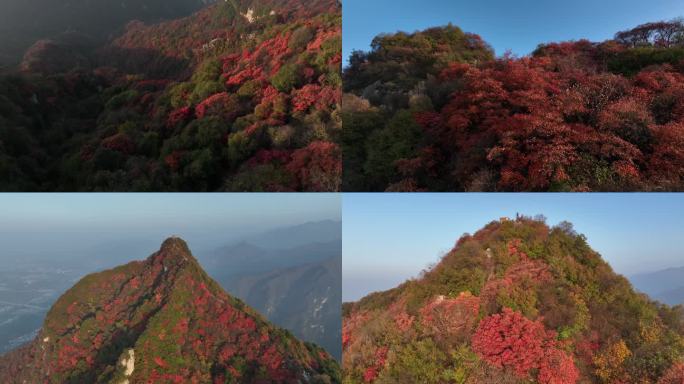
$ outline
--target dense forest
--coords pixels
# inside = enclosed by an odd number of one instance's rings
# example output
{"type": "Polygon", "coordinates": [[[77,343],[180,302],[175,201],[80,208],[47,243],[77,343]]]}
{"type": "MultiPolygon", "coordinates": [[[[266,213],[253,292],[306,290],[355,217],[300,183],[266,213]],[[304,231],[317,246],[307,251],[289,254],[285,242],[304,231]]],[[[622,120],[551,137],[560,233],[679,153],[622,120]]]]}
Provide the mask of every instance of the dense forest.
{"type": "Polygon", "coordinates": [[[124,32],[105,45],[94,47],[83,42],[82,36],[68,35],[39,41],[26,52],[19,71],[0,76],[0,190],[12,191],[335,191],[340,189],[342,159],[338,143],[341,127],[339,108],[341,93],[341,7],[337,0],[296,1],[284,0],[228,0],[211,5],[186,18],[148,25],[138,21],[129,22],[124,32]]]}
{"type": "Polygon", "coordinates": [[[492,222],[473,235],[465,234],[437,265],[394,289],[369,295],[357,302],[343,304],[343,383],[469,383],[512,384],[535,383],[548,384],[603,383],[678,384],[684,382],[684,308],[664,305],[636,292],[625,278],[614,273],[609,265],[589,246],[585,237],[575,232],[571,224],[562,223],[554,227],[546,226],[544,218],[517,217],[492,222]]]}
{"type": "Polygon", "coordinates": [[[679,191],[684,189],[684,21],[677,19],[669,22],[648,23],[616,34],[614,39],[599,43],[584,40],[540,45],[530,56],[516,57],[508,54],[495,58],[492,49],[476,35],[463,32],[455,26],[436,28],[410,34],[400,33],[376,36],[369,52],[354,52],[344,73],[343,119],[344,191],[679,191]]]}

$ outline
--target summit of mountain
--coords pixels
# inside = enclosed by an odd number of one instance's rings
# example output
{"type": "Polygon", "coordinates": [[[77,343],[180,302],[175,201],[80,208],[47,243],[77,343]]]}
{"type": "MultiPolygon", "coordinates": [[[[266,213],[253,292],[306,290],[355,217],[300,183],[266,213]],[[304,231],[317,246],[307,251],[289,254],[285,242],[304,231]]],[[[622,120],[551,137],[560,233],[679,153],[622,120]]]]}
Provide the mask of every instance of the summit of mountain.
{"type": "Polygon", "coordinates": [[[464,235],[435,267],[391,290],[372,294],[354,303],[345,303],[343,309],[343,373],[348,383],[385,383],[389,382],[456,383],[673,383],[682,381],[682,361],[684,357],[684,315],[681,308],[663,305],[636,291],[627,279],[617,274],[589,245],[586,237],[575,232],[568,222],[551,228],[541,220],[520,217],[494,221],[472,235],[464,235]]]}
{"type": "Polygon", "coordinates": [[[260,314],[226,292],[206,274],[182,239],[173,237],[165,240],[159,250],[143,261],[137,261],[109,270],[86,276],[59,298],[48,313],[42,328],[33,342],[0,357],[0,381],[7,383],[42,382],[53,383],[231,382],[252,383],[270,382],[277,383],[321,383],[340,382],[336,360],[314,344],[301,342],[288,332],[269,323],[260,314]]]}

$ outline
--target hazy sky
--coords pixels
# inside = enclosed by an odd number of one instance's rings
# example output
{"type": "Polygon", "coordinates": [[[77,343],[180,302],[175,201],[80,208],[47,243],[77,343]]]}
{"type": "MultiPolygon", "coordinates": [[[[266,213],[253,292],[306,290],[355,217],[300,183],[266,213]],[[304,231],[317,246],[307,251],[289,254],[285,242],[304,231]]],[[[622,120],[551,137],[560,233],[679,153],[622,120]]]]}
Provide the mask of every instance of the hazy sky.
{"type": "Polygon", "coordinates": [[[179,235],[185,239],[193,250],[224,245],[241,236],[268,231],[275,228],[322,220],[340,220],[341,197],[337,194],[257,194],[136,194],[132,193],[120,194],[1,194],[0,199],[0,262],[8,262],[20,257],[45,256],[64,257],[108,244],[114,247],[124,247],[133,244],[135,249],[154,251],[165,238],[171,235],[179,235]]]}
{"type": "Polygon", "coordinates": [[[684,265],[684,194],[677,194],[345,194],[343,201],[343,293],[345,301],[355,300],[373,291],[389,289],[411,277],[416,277],[423,268],[439,260],[441,256],[453,247],[457,239],[464,233],[474,233],[490,221],[504,217],[515,217],[516,213],[532,216],[538,214],[546,215],[548,224],[555,225],[564,220],[573,223],[577,232],[585,234],[591,247],[602,255],[618,273],[628,275],[684,265]]]}
{"type": "Polygon", "coordinates": [[[497,55],[501,55],[510,49],[514,54],[523,55],[531,53],[539,43],[573,40],[585,38],[595,41],[602,41],[613,37],[616,32],[631,28],[642,23],[684,16],[684,0],[577,0],[569,1],[545,0],[343,0],[343,44],[345,63],[353,49],[368,50],[371,41],[377,34],[395,32],[399,30],[411,32],[433,26],[445,25],[450,22],[466,31],[479,34],[494,47],[497,55]]]}

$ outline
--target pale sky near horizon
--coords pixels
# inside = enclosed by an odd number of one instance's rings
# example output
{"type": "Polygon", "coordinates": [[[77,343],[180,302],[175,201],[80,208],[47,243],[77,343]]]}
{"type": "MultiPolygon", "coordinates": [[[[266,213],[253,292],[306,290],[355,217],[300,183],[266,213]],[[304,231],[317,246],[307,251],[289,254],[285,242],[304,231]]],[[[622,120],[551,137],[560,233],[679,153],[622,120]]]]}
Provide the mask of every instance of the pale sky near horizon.
{"type": "Polygon", "coordinates": [[[642,23],[671,19],[684,15],[684,1],[678,0],[584,0],[566,1],[544,0],[389,0],[343,0],[343,55],[345,64],[353,50],[369,50],[372,39],[380,33],[393,33],[399,31],[411,32],[450,23],[460,27],[465,31],[479,34],[493,47],[498,57],[508,50],[519,56],[530,54],[540,43],[585,39],[600,41],[612,38],[616,32],[634,27],[642,23]]]}
{"type": "Polygon", "coordinates": [[[343,220],[343,275],[345,300],[355,300],[373,291],[388,289],[419,273],[430,264],[438,261],[464,232],[473,233],[490,221],[506,216],[544,214],[551,226],[565,220],[573,223],[577,231],[586,235],[590,244],[619,272],[626,275],[684,266],[684,246],[681,241],[684,224],[684,194],[344,194],[296,194],[4,194],[0,200],[0,243],[4,246],[0,261],[12,261],[17,254],[27,255],[41,251],[51,255],[62,255],[74,249],[82,250],[100,243],[128,237],[146,239],[152,252],[167,235],[179,234],[192,245],[207,244],[280,227],[322,220],[343,220]]]}
{"type": "Polygon", "coordinates": [[[684,266],[684,244],[681,240],[684,229],[684,194],[444,194],[345,194],[343,198],[343,301],[356,300],[372,292],[392,288],[409,278],[416,276],[429,265],[436,262],[451,248],[463,233],[474,233],[488,223],[501,217],[515,217],[516,213],[532,216],[539,214],[546,216],[548,225],[555,225],[562,221],[570,221],[579,233],[586,235],[590,246],[604,257],[618,273],[626,275],[684,266]]]}
{"type": "Polygon", "coordinates": [[[178,235],[185,239],[193,250],[201,246],[221,246],[237,237],[264,232],[277,228],[324,220],[341,220],[341,198],[340,194],[234,193],[199,194],[187,193],[140,194],[136,193],[108,194],[93,193],[77,194],[3,194],[0,198],[0,261],[12,260],[17,254],[24,255],[52,254],[59,256],[109,243],[114,244],[136,240],[148,244],[152,252],[167,236],[178,235]]]}

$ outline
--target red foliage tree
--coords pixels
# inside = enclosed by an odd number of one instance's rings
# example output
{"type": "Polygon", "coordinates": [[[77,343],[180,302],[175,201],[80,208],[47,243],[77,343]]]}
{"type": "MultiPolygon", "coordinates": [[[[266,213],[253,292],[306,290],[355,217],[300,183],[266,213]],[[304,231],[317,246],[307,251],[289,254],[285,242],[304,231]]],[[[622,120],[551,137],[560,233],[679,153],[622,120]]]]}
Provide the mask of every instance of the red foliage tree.
{"type": "Polygon", "coordinates": [[[376,348],[373,364],[365,370],[363,378],[365,383],[370,383],[374,381],[378,376],[380,372],[385,366],[387,356],[389,349],[388,347],[381,347],[377,349],[376,348]]]}
{"type": "Polygon", "coordinates": [[[193,113],[192,109],[189,107],[182,107],[175,110],[170,113],[167,120],[167,127],[172,128],[180,124],[187,122],[191,117],[193,113]]]}
{"type": "Polygon", "coordinates": [[[419,112],[414,119],[424,128],[426,143],[422,151],[428,149],[434,158],[444,159],[436,166],[421,157],[399,160],[403,170],[400,174],[419,181],[414,175],[428,175],[427,180],[455,178],[465,187],[477,185],[479,172],[495,172],[496,187],[503,190],[546,190],[559,186],[569,186],[577,190],[596,188],[613,189],[635,189],[644,185],[679,186],[684,176],[682,161],[672,149],[669,125],[681,122],[684,114],[684,75],[668,65],[645,69],[631,78],[604,72],[599,58],[611,49],[609,45],[601,46],[585,41],[551,44],[539,48],[533,57],[515,59],[507,57],[477,66],[455,63],[442,70],[439,78],[445,82],[458,82],[459,89],[439,112],[419,112]],[[591,172],[610,172],[610,177],[597,180],[591,172]],[[439,164],[452,164],[450,168],[439,169],[439,164]],[[667,170],[661,179],[659,172],[663,169],[667,170]],[[661,155],[665,150],[674,156],[661,155]]]}
{"type": "Polygon", "coordinates": [[[314,84],[308,84],[301,89],[293,91],[293,95],[292,104],[295,111],[304,112],[308,110],[312,106],[316,104],[319,99],[321,90],[321,86],[314,84]]]}
{"type": "Polygon", "coordinates": [[[669,369],[665,373],[658,382],[658,384],[684,384],[684,363],[676,363],[669,369]]]}
{"type": "Polygon", "coordinates": [[[210,96],[195,107],[195,114],[198,119],[204,118],[206,116],[219,116],[226,120],[231,121],[235,119],[239,114],[239,102],[236,96],[227,93],[227,92],[223,92],[210,96]]]}
{"type": "Polygon", "coordinates": [[[260,68],[254,68],[250,67],[242,70],[234,74],[229,76],[225,85],[232,86],[240,85],[249,80],[262,78],[263,74],[263,70],[260,68]]]}
{"type": "Polygon", "coordinates": [[[176,171],[180,168],[182,158],[185,152],[176,150],[176,151],[172,152],[170,155],[166,156],[164,160],[166,164],[171,170],[176,171]]]}
{"type": "Polygon", "coordinates": [[[349,347],[354,341],[353,335],[358,327],[361,327],[367,321],[369,317],[367,313],[363,312],[355,312],[350,316],[344,319],[342,330],[342,340],[343,348],[349,347]]]}
{"type": "Polygon", "coordinates": [[[329,191],[337,191],[340,187],[340,181],[342,169],[340,148],[334,143],[318,141],[312,143],[305,148],[294,151],[292,155],[291,160],[287,165],[287,170],[295,176],[303,188],[308,190],[329,191]]]}
{"type": "Polygon", "coordinates": [[[560,384],[575,383],[579,379],[580,373],[578,369],[575,365],[572,356],[561,350],[557,349],[548,349],[544,357],[540,362],[539,370],[537,378],[538,381],[543,384],[560,384]]]}
{"type": "Polygon", "coordinates": [[[558,348],[554,332],[546,330],[541,322],[529,320],[521,314],[505,307],[503,313],[493,315],[482,320],[472,338],[472,348],[487,363],[502,369],[511,369],[519,378],[528,378],[533,371],[539,371],[537,381],[547,384],[574,383],[579,378],[579,373],[574,364],[573,358],[558,348]]]}
{"type": "Polygon", "coordinates": [[[131,154],[135,149],[135,143],[124,133],[118,133],[105,139],[101,142],[102,146],[111,150],[116,151],[127,154],[131,154]]]}
{"type": "Polygon", "coordinates": [[[681,164],[684,164],[684,122],[674,122],[661,127],[657,127],[654,131],[655,140],[657,144],[654,147],[653,154],[649,161],[650,165],[649,168],[652,179],[657,179],[674,186],[678,185],[683,179],[681,164]]]}
{"type": "Polygon", "coordinates": [[[262,164],[283,163],[287,163],[290,158],[290,152],[283,150],[278,150],[274,149],[270,150],[262,149],[257,152],[253,157],[248,160],[247,165],[254,166],[262,164]]]}
{"type": "Polygon", "coordinates": [[[532,369],[539,367],[540,362],[544,355],[549,337],[542,323],[529,320],[521,314],[506,308],[503,313],[493,315],[482,320],[472,338],[472,348],[486,362],[498,368],[511,368],[515,374],[522,378],[527,377],[532,369]]]}
{"type": "Polygon", "coordinates": [[[158,357],[154,357],[154,362],[159,366],[163,368],[164,368],[168,366],[166,362],[165,362],[163,358],[156,356],[158,357]]]}
{"type": "Polygon", "coordinates": [[[330,87],[322,87],[319,85],[313,84],[309,84],[298,90],[293,91],[293,95],[292,104],[295,111],[301,112],[305,112],[314,105],[317,110],[329,109],[333,105],[339,102],[341,96],[340,91],[330,87]]]}

